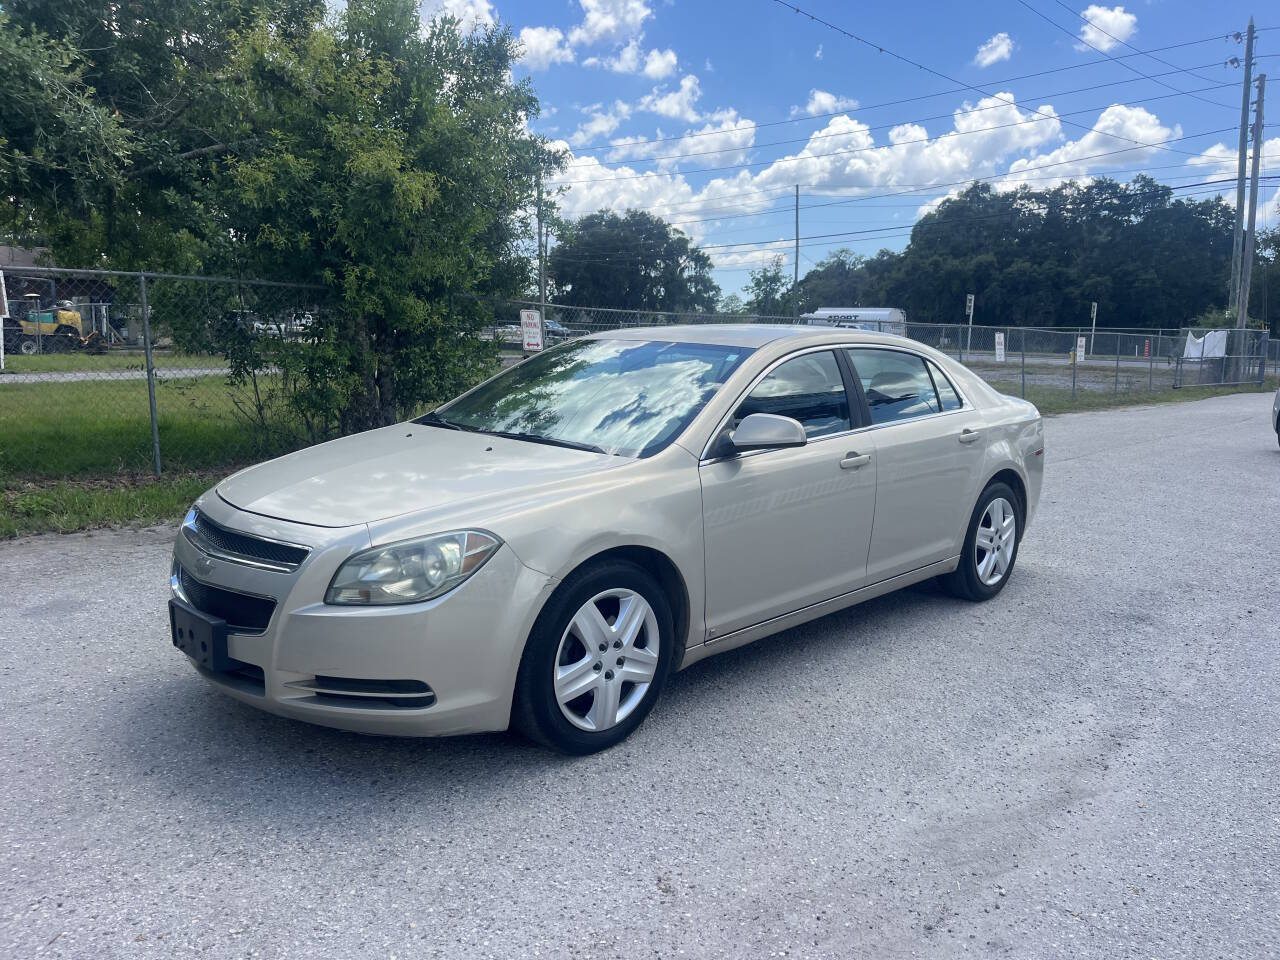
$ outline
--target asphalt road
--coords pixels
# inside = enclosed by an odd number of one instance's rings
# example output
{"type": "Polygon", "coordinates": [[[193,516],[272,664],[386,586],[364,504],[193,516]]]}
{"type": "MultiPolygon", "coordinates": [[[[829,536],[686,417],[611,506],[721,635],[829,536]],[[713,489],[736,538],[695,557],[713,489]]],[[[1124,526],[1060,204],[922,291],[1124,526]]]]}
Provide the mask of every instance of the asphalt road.
{"type": "Polygon", "coordinates": [[[991,604],[968,605],[923,588],[891,596],[703,663],[674,678],[658,708],[633,739],[603,756],[566,760],[504,735],[433,741],[374,740],[257,714],[203,685],[167,641],[165,614],[169,530],[42,538],[0,546],[0,955],[7,957],[910,957],[1275,957],[1280,931],[1280,608],[1276,561],[1280,529],[1280,451],[1268,421],[1270,397],[1248,395],[1054,419],[1047,424],[1047,487],[1009,588],[991,604]]]}

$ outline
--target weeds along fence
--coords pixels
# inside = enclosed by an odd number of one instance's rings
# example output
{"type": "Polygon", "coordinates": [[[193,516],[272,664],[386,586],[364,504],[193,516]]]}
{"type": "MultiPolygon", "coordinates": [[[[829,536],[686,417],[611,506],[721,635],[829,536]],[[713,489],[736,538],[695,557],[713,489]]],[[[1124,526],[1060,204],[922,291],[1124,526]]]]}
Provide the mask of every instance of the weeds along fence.
{"type": "MultiPolygon", "coordinates": [[[[220,472],[308,445],[337,433],[336,410],[290,403],[291,392],[337,315],[323,288],[242,279],[21,267],[4,271],[10,314],[4,325],[5,364],[0,376],[0,482],[40,483],[66,479],[102,479],[144,474],[220,472]],[[262,364],[263,351],[280,361],[262,364]]],[[[1261,332],[1069,330],[909,324],[884,327],[937,348],[961,360],[1002,391],[1063,408],[1071,398],[1140,395],[1200,385],[1258,384],[1280,368],[1280,345],[1261,332]]],[[[791,317],[666,313],[547,305],[545,341],[551,344],[593,332],[688,323],[796,323],[791,317]]],[[[483,301],[488,321],[476,332],[492,341],[495,355],[507,364],[521,359],[520,310],[537,309],[536,302],[483,301]]]]}

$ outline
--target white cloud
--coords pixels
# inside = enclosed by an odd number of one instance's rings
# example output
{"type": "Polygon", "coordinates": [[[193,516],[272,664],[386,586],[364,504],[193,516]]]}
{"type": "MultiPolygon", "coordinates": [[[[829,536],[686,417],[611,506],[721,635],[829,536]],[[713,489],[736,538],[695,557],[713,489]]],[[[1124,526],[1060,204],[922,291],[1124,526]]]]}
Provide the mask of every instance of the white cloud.
{"type": "MultiPolygon", "coordinates": [[[[569,183],[559,201],[567,217],[606,208],[620,211],[630,207],[654,210],[701,242],[716,241],[716,231],[732,223],[736,231],[728,239],[751,239],[742,232],[751,227],[763,244],[712,252],[718,265],[759,263],[762,248],[772,248],[778,234],[770,235],[772,221],[716,221],[716,216],[759,213],[775,207],[801,182],[810,194],[849,198],[931,184],[954,193],[974,178],[994,178],[996,189],[1009,190],[1027,182],[1039,187],[1151,163],[1164,155],[1159,147],[1138,148],[1131,140],[1155,144],[1181,135],[1180,129],[1141,109],[1115,105],[1100,113],[1091,129],[1068,141],[1054,107],[1023,108],[1007,92],[956,107],[950,128],[931,135],[921,124],[901,124],[877,139],[867,125],[847,115],[832,116],[801,148],[758,169],[745,168],[716,176],[694,189],[681,170],[741,163],[719,154],[630,166],[625,161],[714,149],[745,158],[754,141],[755,126],[731,111],[709,114],[700,127],[688,129],[679,140],[643,144],[618,139],[608,157],[574,157],[560,179],[569,183]]],[[[1231,151],[1220,145],[1202,153],[1204,177],[1230,163],[1231,151]]],[[[1267,143],[1266,152],[1280,169],[1280,140],[1267,143]]],[[[934,207],[922,191],[917,216],[934,207]]]]}
{"type": "Polygon", "coordinates": [[[823,59],[823,45],[819,44],[814,54],[814,59],[819,61],[823,59]]]}
{"type": "Polygon", "coordinates": [[[583,65],[589,67],[602,67],[617,73],[631,74],[637,72],[640,68],[641,55],[639,38],[633,38],[630,42],[618,49],[616,53],[610,57],[593,56],[585,59],[583,65]]]}
{"type": "Polygon", "coordinates": [[[486,27],[494,24],[496,18],[490,0],[424,0],[420,7],[420,15],[425,22],[442,14],[446,14],[459,20],[463,29],[473,29],[477,27],[486,27]]]}
{"type": "Polygon", "coordinates": [[[709,122],[697,129],[689,129],[678,139],[665,139],[662,131],[658,130],[656,139],[624,138],[613,141],[614,149],[607,155],[610,163],[628,159],[663,158],[657,161],[658,168],[663,170],[676,169],[681,163],[692,166],[725,166],[744,162],[748,151],[754,142],[755,124],[730,109],[713,114],[707,118],[709,122]],[[698,155],[681,157],[693,153],[698,155]]]}
{"type": "Polygon", "coordinates": [[[973,61],[975,65],[984,68],[988,67],[996,63],[1010,58],[1013,48],[1013,42],[1007,32],[1000,32],[991,37],[979,47],[973,61]]]}
{"type": "Polygon", "coordinates": [[[607,41],[621,42],[636,36],[645,20],[653,14],[645,0],[578,0],[584,14],[583,22],[572,29],[569,35],[570,43],[576,46],[607,41]]]}
{"type": "Polygon", "coordinates": [[[704,65],[704,71],[708,73],[714,72],[714,67],[711,60],[706,57],[704,65]]]}
{"type": "Polygon", "coordinates": [[[575,59],[573,52],[564,42],[564,34],[560,29],[553,27],[526,27],[521,29],[519,37],[525,51],[521,61],[529,70],[543,70],[554,64],[571,62],[575,59]]]}
{"type": "Polygon", "coordinates": [[[663,79],[675,71],[677,64],[677,56],[673,49],[661,50],[651,49],[642,58],[641,37],[637,36],[621,47],[611,56],[592,56],[583,61],[584,66],[605,68],[615,73],[628,74],[643,74],[652,79],[663,79]]]}
{"type": "MultiPolygon", "coordinates": [[[[1087,175],[1090,171],[1103,170],[1109,167],[1139,165],[1164,154],[1159,147],[1138,147],[1132,142],[1157,143],[1182,136],[1180,126],[1167,127],[1153,114],[1144,109],[1116,104],[1105,109],[1091,129],[1076,140],[1067,142],[1053,151],[1028,158],[1017,160],[1008,167],[1012,176],[1008,184],[1015,187],[1018,181],[1037,172],[1039,168],[1051,164],[1052,183],[1087,175]],[[1082,159],[1104,153],[1111,155],[1088,160],[1082,159]]],[[[1043,181],[1037,181],[1041,187],[1053,184],[1043,181]]]]}
{"type": "Polygon", "coordinates": [[[834,113],[839,111],[856,109],[859,101],[817,89],[811,89],[808,103],[803,107],[793,106],[790,111],[792,118],[803,113],[810,116],[834,113]]]}
{"type": "Polygon", "coordinates": [[[1081,15],[1088,23],[1082,23],[1079,32],[1082,43],[1076,44],[1076,49],[1082,51],[1095,48],[1104,52],[1108,52],[1119,44],[1126,41],[1137,31],[1137,16],[1126,11],[1122,5],[1111,8],[1094,4],[1082,11],[1081,15]]]}
{"type": "Polygon", "coordinates": [[[694,105],[701,95],[699,82],[696,75],[690,74],[683,77],[677,90],[666,92],[660,92],[660,88],[655,88],[638,102],[638,107],[643,110],[660,115],[683,120],[690,123],[695,122],[700,118],[694,105]]]}
{"type": "Polygon", "coordinates": [[[678,61],[676,53],[671,48],[661,51],[655,48],[650,50],[647,55],[643,72],[648,77],[652,79],[663,79],[675,72],[678,61]]]}
{"type": "Polygon", "coordinates": [[[631,115],[631,106],[618,99],[608,110],[598,103],[582,109],[588,116],[588,120],[579,126],[569,138],[569,143],[575,146],[583,146],[598,138],[607,136],[615,131],[624,119],[631,115]]]}

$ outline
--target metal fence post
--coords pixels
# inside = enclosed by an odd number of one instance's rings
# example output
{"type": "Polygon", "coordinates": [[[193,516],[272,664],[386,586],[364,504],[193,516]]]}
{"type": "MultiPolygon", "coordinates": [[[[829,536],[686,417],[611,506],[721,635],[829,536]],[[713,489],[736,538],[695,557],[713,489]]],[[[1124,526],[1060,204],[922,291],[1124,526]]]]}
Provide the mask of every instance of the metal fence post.
{"type": "Polygon", "coordinates": [[[1118,395],[1118,386],[1120,366],[1120,358],[1119,345],[1117,341],[1115,356],[1115,370],[1113,395],[1118,395]]]}
{"type": "Polygon", "coordinates": [[[1073,349],[1071,354],[1072,360],[1072,400],[1076,400],[1078,351],[1073,349]]]}
{"type": "Polygon", "coordinates": [[[1021,331],[1021,395],[1024,400],[1026,397],[1026,330],[1024,327],[1021,331]]]}
{"type": "Polygon", "coordinates": [[[146,274],[139,274],[140,288],[140,303],[142,315],[149,407],[153,449],[154,471],[158,478],[161,474],[161,456],[159,439],[155,385],[155,374],[147,297],[146,274]]]}
{"type": "Polygon", "coordinates": [[[1148,339],[1148,350],[1147,348],[1149,362],[1148,383],[1148,391],[1153,392],[1153,369],[1155,349],[1150,345],[1150,341],[1148,339]]]}

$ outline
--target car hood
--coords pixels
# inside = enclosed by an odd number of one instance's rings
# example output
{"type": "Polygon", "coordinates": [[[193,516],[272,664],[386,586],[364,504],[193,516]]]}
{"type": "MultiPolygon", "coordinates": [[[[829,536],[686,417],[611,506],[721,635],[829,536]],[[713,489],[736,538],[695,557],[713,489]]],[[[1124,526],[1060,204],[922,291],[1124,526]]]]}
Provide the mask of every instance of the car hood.
{"type": "Polygon", "coordinates": [[[321,527],[337,527],[367,523],[444,506],[463,500],[527,492],[530,488],[560,484],[628,462],[624,459],[604,454],[409,423],[369,431],[312,447],[248,468],[226,479],[216,487],[218,496],[235,507],[260,515],[321,527]]]}

